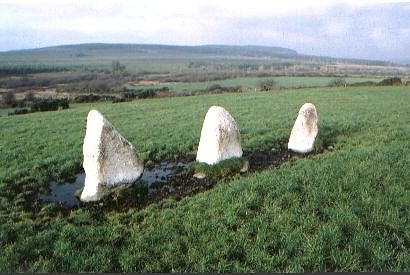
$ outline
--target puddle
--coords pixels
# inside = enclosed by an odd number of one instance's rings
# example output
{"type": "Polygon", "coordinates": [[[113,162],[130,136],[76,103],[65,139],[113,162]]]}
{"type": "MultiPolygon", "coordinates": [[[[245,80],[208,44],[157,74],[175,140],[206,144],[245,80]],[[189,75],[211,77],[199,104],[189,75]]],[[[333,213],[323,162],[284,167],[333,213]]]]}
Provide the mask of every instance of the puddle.
{"type": "Polygon", "coordinates": [[[156,164],[151,170],[145,169],[143,174],[142,176],[142,180],[148,184],[149,190],[150,191],[152,191],[154,187],[158,184],[162,184],[169,181],[169,179],[175,175],[183,170],[183,168],[187,166],[188,165],[180,162],[175,164],[176,163],[168,163],[162,162],[164,163],[156,164]]]}
{"type": "Polygon", "coordinates": [[[74,183],[68,183],[70,182],[63,183],[59,183],[52,181],[48,184],[50,184],[51,193],[48,195],[39,195],[39,199],[44,201],[53,202],[70,206],[78,206],[80,202],[74,195],[76,191],[84,186],[85,174],[84,173],[76,175],[76,179],[74,183]]]}
{"type": "MultiPolygon", "coordinates": [[[[39,195],[39,199],[43,201],[51,202],[56,203],[63,205],[72,207],[80,205],[80,201],[75,197],[75,192],[80,189],[84,187],[85,173],[80,173],[75,176],[75,182],[73,183],[68,182],[62,183],[58,183],[55,181],[50,181],[50,194],[46,195],[39,195]]],[[[148,189],[149,193],[155,192],[157,188],[162,186],[178,173],[182,171],[182,169],[188,165],[180,162],[178,163],[168,163],[165,162],[155,165],[151,170],[145,169],[141,178],[145,182],[148,184],[148,189]]],[[[171,193],[175,190],[169,186],[168,188],[171,193]]]]}

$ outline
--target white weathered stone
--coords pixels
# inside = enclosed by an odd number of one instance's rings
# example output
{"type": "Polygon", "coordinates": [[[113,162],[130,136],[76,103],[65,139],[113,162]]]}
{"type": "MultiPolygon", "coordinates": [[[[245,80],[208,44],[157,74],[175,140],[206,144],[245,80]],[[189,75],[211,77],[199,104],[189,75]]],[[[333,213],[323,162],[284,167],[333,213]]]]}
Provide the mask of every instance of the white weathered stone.
{"type": "Polygon", "coordinates": [[[83,166],[86,175],[84,188],[80,198],[83,202],[99,200],[108,193],[112,188],[127,185],[139,179],[143,172],[143,163],[139,158],[132,144],[120,135],[108,121],[97,110],[91,110],[88,115],[86,133],[83,145],[83,153],[84,159],[83,166]]]}
{"type": "Polygon", "coordinates": [[[223,160],[237,157],[241,157],[243,153],[240,142],[240,134],[236,123],[232,117],[223,107],[217,106],[212,106],[208,111],[205,117],[201,133],[196,159],[199,162],[203,162],[209,164],[215,164],[223,160]]]}
{"type": "Polygon", "coordinates": [[[316,137],[318,133],[317,120],[318,122],[317,114],[315,106],[311,103],[305,103],[299,111],[299,113],[291,132],[288,144],[288,149],[295,152],[300,153],[307,153],[311,152],[314,148],[314,144],[316,137]]]}

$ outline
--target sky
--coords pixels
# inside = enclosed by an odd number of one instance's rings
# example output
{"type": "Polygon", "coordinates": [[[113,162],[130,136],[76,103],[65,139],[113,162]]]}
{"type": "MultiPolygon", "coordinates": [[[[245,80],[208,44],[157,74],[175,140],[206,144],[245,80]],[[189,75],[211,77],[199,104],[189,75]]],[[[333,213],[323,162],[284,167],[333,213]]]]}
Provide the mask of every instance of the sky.
{"type": "Polygon", "coordinates": [[[396,1],[330,1],[288,0],[284,1],[250,0],[243,1],[237,0],[192,0],[188,1],[176,0],[117,0],[36,0],[0,0],[0,51],[82,43],[130,43],[184,45],[203,45],[207,44],[279,46],[294,49],[300,54],[352,58],[396,61],[405,60],[410,63],[410,2],[396,1]]]}

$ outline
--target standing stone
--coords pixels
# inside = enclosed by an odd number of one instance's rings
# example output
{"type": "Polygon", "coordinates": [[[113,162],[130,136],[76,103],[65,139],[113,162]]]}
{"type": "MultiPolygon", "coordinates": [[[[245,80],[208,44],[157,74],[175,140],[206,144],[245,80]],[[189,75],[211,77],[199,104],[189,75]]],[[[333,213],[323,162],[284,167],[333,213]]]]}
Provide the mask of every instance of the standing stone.
{"type": "Polygon", "coordinates": [[[306,103],[300,108],[298,116],[292,129],[288,144],[288,149],[295,152],[300,153],[308,153],[312,151],[314,147],[314,143],[318,132],[317,121],[318,121],[317,114],[315,106],[311,103],[306,103]]]}
{"type": "Polygon", "coordinates": [[[199,162],[203,162],[209,164],[215,164],[223,160],[242,156],[243,152],[241,148],[240,139],[240,134],[236,123],[230,114],[222,107],[216,106],[212,106],[208,111],[205,117],[201,133],[196,160],[199,162]]]}
{"type": "Polygon", "coordinates": [[[143,172],[143,163],[139,158],[132,144],[120,135],[108,121],[97,110],[91,110],[88,115],[87,120],[86,134],[84,139],[83,148],[84,161],[83,165],[86,175],[84,188],[80,198],[84,202],[99,200],[110,191],[114,187],[125,186],[139,179],[143,172]]]}

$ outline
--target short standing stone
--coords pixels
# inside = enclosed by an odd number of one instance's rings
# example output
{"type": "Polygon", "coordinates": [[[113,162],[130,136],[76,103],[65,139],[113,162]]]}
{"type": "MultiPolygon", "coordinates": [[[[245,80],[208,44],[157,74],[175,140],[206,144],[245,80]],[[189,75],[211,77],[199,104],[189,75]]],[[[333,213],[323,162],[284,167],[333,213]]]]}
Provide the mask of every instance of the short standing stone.
{"type": "Polygon", "coordinates": [[[212,106],[208,111],[205,117],[201,133],[196,159],[199,162],[203,162],[209,164],[215,164],[223,160],[242,156],[243,152],[241,147],[240,138],[240,134],[236,123],[232,117],[223,107],[217,106],[212,106]]]}
{"type": "Polygon", "coordinates": [[[318,122],[316,107],[311,103],[305,103],[299,111],[299,114],[292,129],[288,144],[288,149],[295,152],[300,153],[307,153],[311,152],[314,148],[314,144],[316,137],[318,133],[317,120],[318,122]]]}
{"type": "Polygon", "coordinates": [[[137,180],[143,172],[143,163],[139,158],[132,144],[120,135],[108,121],[97,110],[91,110],[88,115],[86,133],[83,145],[83,150],[84,160],[83,165],[86,175],[84,188],[80,198],[83,201],[96,201],[100,199],[115,187],[125,186],[137,180]]]}

